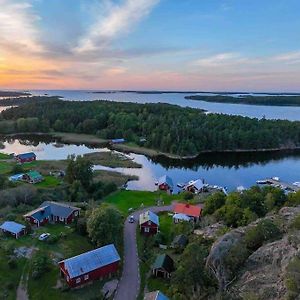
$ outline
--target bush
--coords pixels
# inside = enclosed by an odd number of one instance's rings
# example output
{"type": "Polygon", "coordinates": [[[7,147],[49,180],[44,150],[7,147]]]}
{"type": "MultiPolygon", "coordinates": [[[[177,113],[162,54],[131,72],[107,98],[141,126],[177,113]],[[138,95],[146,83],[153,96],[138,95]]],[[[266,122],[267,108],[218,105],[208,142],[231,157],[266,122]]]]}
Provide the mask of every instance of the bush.
{"type": "Polygon", "coordinates": [[[281,234],[279,228],[270,220],[263,220],[258,223],[258,225],[247,230],[244,239],[248,249],[255,251],[256,250],[260,247],[262,246],[263,242],[268,240],[272,240],[281,236],[281,234]]]}
{"type": "Polygon", "coordinates": [[[37,252],[33,258],[32,263],[32,275],[31,275],[33,279],[37,279],[39,278],[49,270],[50,268],[51,263],[49,258],[46,254],[38,252],[37,252]]]}
{"type": "Polygon", "coordinates": [[[55,235],[50,235],[46,241],[48,244],[53,244],[57,243],[60,237],[55,235]]]}
{"type": "Polygon", "coordinates": [[[295,229],[300,230],[300,214],[296,216],[292,221],[290,225],[290,228],[294,228],[295,229]]]}
{"type": "Polygon", "coordinates": [[[194,194],[191,192],[187,192],[189,191],[185,192],[184,193],[184,197],[183,195],[184,200],[192,200],[194,198],[194,194]]]}
{"type": "Polygon", "coordinates": [[[15,258],[11,257],[8,261],[8,265],[10,269],[16,269],[17,267],[17,262],[15,258]]]}

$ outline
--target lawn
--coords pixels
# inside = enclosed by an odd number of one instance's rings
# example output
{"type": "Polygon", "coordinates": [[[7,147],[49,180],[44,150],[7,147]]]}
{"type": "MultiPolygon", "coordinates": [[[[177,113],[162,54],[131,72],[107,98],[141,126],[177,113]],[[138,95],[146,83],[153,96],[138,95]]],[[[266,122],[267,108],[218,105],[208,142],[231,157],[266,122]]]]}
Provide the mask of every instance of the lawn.
{"type": "MultiPolygon", "coordinates": [[[[15,299],[16,292],[23,270],[28,270],[24,274],[30,273],[30,261],[25,259],[18,259],[16,268],[12,269],[8,266],[7,259],[8,261],[6,249],[14,249],[20,247],[33,247],[46,254],[56,261],[83,253],[93,249],[87,237],[81,236],[75,232],[73,226],[66,226],[62,224],[54,224],[41,227],[35,230],[33,235],[24,236],[16,240],[11,237],[0,237],[0,280],[1,284],[0,299],[15,299]],[[39,241],[38,236],[46,232],[59,237],[63,232],[63,236],[56,243],[50,244],[45,241],[39,241]]],[[[100,294],[100,289],[103,283],[98,281],[82,289],[74,291],[64,291],[60,289],[54,288],[59,278],[59,269],[56,263],[53,263],[47,273],[36,279],[29,278],[28,285],[29,295],[30,299],[67,299],[90,299],[100,294]]]]}
{"type": "Polygon", "coordinates": [[[132,208],[135,210],[144,207],[157,206],[157,200],[160,199],[162,200],[162,205],[168,205],[175,200],[179,200],[183,197],[180,195],[169,195],[164,192],[159,192],[137,191],[130,191],[122,190],[110,195],[105,198],[105,202],[113,205],[117,207],[123,214],[127,215],[130,208],[132,208]]]}
{"type": "Polygon", "coordinates": [[[4,160],[9,159],[12,157],[9,155],[4,153],[0,153],[0,160],[4,160]]]}
{"type": "Polygon", "coordinates": [[[48,188],[55,187],[61,184],[62,182],[63,181],[55,177],[51,176],[44,176],[44,181],[43,181],[34,185],[37,187],[42,188],[48,188]]]}

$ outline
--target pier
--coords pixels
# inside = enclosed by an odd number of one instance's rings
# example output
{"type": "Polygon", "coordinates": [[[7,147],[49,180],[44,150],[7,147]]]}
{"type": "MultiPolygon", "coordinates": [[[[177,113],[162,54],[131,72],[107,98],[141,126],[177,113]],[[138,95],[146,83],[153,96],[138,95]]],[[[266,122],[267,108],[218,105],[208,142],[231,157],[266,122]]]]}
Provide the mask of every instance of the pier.
{"type": "Polygon", "coordinates": [[[300,186],[297,186],[289,183],[283,182],[283,181],[272,178],[268,178],[268,179],[257,181],[258,184],[264,184],[273,186],[281,188],[283,190],[287,190],[291,191],[296,192],[300,191],[300,186]]]}

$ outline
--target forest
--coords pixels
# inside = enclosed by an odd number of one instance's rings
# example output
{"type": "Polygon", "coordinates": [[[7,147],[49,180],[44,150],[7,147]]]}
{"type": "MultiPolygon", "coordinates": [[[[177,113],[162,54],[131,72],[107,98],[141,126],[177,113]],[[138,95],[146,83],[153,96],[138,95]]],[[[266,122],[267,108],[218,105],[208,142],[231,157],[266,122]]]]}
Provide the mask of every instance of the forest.
{"type": "Polygon", "coordinates": [[[192,100],[196,100],[208,102],[226,103],[237,104],[259,105],[276,106],[300,106],[300,95],[294,96],[291,95],[287,96],[282,95],[266,96],[256,96],[248,95],[239,97],[235,97],[227,95],[206,96],[204,95],[194,95],[190,96],[186,96],[185,99],[192,100]]]}
{"type": "Polygon", "coordinates": [[[300,122],[293,122],[282,120],[276,120],[254,119],[237,116],[232,116],[217,114],[205,114],[201,110],[189,108],[182,108],[178,106],[167,104],[148,104],[120,103],[108,101],[99,101],[75,102],[52,99],[48,101],[37,101],[3,111],[0,116],[0,134],[32,132],[63,132],[93,134],[103,139],[124,138],[128,142],[167,153],[183,156],[194,156],[201,152],[216,151],[256,150],[267,149],[293,149],[300,146],[300,122]]]}

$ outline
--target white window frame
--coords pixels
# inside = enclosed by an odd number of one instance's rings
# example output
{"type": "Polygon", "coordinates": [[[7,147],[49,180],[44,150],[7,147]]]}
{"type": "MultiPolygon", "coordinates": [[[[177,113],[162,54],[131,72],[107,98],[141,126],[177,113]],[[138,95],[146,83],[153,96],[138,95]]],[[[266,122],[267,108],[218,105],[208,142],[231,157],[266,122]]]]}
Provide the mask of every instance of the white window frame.
{"type": "Polygon", "coordinates": [[[85,281],[89,279],[89,274],[85,274],[87,275],[84,275],[84,279],[85,281]]]}
{"type": "Polygon", "coordinates": [[[144,227],[144,231],[145,233],[149,233],[150,232],[150,228],[148,227],[144,227]]]}
{"type": "Polygon", "coordinates": [[[76,279],[76,284],[79,284],[81,282],[81,278],[80,277],[76,279]]]}

